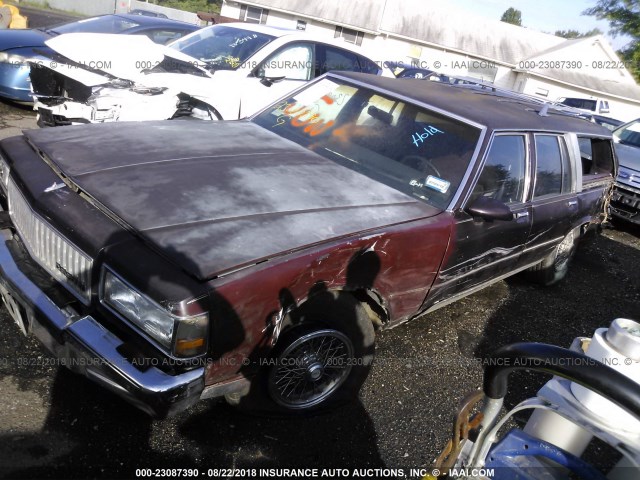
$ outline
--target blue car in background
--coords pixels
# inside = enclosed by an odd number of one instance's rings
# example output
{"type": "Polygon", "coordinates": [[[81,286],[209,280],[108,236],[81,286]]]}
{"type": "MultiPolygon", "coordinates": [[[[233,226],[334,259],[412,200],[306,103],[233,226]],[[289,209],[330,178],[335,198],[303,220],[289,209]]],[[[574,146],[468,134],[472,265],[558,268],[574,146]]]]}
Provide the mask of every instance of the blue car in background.
{"type": "Polygon", "coordinates": [[[0,30],[0,97],[16,102],[29,104],[33,102],[30,89],[29,78],[30,69],[27,60],[51,61],[42,55],[53,53],[45,44],[45,41],[57,35],[69,33],[102,33],[140,35],[146,35],[156,43],[165,44],[197,30],[198,26],[168,19],[128,14],[119,14],[94,17],[41,29],[5,30],[0,30]]]}

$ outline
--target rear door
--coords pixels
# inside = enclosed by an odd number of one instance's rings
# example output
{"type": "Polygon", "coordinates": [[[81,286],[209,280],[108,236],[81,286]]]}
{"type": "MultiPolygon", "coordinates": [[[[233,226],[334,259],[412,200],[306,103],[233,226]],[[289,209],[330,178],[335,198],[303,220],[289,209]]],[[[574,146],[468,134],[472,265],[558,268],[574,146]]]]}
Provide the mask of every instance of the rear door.
{"type": "Polygon", "coordinates": [[[520,263],[522,265],[530,263],[542,258],[553,250],[571,229],[578,216],[578,201],[576,191],[576,175],[572,168],[572,163],[569,154],[567,139],[563,134],[540,133],[533,135],[534,159],[533,168],[533,189],[531,203],[532,227],[520,263]]]}

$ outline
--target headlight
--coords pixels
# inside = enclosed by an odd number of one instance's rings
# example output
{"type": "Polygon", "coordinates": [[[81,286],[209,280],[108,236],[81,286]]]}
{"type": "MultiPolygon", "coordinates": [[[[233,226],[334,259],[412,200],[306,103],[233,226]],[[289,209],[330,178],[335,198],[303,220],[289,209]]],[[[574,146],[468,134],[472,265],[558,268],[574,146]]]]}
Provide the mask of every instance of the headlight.
{"type": "Polygon", "coordinates": [[[0,63],[8,63],[16,65],[23,64],[27,67],[26,63],[28,60],[28,58],[21,55],[4,52],[0,52],[0,63]]]}
{"type": "Polygon", "coordinates": [[[145,296],[127,284],[108,269],[104,269],[103,277],[102,300],[107,306],[121,315],[176,357],[194,357],[205,353],[207,348],[208,314],[203,314],[190,317],[179,317],[171,313],[160,305],[145,296]]]}

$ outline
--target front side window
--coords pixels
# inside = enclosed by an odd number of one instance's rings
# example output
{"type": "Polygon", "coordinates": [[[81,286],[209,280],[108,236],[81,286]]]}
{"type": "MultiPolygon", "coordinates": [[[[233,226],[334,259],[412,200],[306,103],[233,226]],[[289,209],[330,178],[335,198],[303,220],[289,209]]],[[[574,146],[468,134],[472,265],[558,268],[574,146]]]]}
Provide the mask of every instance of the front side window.
{"type": "Polygon", "coordinates": [[[197,31],[171,44],[170,47],[199,60],[212,70],[235,70],[250,57],[267,44],[276,38],[273,36],[244,29],[218,25],[214,25],[197,31]]]}
{"type": "Polygon", "coordinates": [[[526,166],[526,146],[525,135],[499,135],[494,138],[486,158],[484,167],[474,190],[474,196],[489,196],[506,204],[524,201],[524,193],[526,166]]]}
{"type": "Polygon", "coordinates": [[[257,124],[322,156],[439,208],[446,208],[458,189],[475,151],[481,132],[480,128],[367,88],[353,85],[341,80],[327,78],[313,84],[284,101],[267,109],[251,120],[257,124]]]}
{"type": "Polygon", "coordinates": [[[307,81],[311,79],[313,70],[313,50],[311,44],[292,44],[280,50],[270,57],[263,63],[258,71],[258,76],[272,78],[283,77],[290,80],[302,80],[307,81]]]}
{"type": "Polygon", "coordinates": [[[564,193],[569,193],[571,190],[571,179],[570,162],[565,142],[562,137],[555,135],[535,135],[536,157],[536,174],[534,194],[535,198],[564,193]]]}

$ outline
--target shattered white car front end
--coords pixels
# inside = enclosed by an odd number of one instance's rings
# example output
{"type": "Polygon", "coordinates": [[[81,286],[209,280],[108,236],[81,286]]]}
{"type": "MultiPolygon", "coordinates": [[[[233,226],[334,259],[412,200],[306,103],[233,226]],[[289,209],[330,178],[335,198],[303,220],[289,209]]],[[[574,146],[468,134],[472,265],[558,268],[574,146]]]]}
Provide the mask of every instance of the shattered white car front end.
{"type": "Polygon", "coordinates": [[[209,119],[211,114],[205,105],[197,98],[200,90],[205,95],[210,86],[210,76],[206,70],[198,66],[197,60],[172,49],[154,43],[145,36],[123,36],[102,34],[66,34],[50,40],[46,43],[60,55],[50,61],[32,65],[31,80],[34,93],[34,109],[38,111],[39,126],[51,126],[118,121],[138,121],[173,118],[183,115],[209,119]],[[165,71],[161,73],[151,73],[149,67],[159,67],[165,71]],[[193,95],[183,92],[186,85],[193,95]],[[185,72],[190,78],[185,82],[185,72]]]}
{"type": "Polygon", "coordinates": [[[35,104],[35,108],[38,112],[40,126],[50,126],[117,121],[141,121],[162,118],[173,118],[178,108],[180,100],[176,93],[165,90],[156,90],[134,85],[130,87],[96,87],[86,102],[60,99],[61,103],[56,99],[46,98],[38,99],[35,104]]]}

